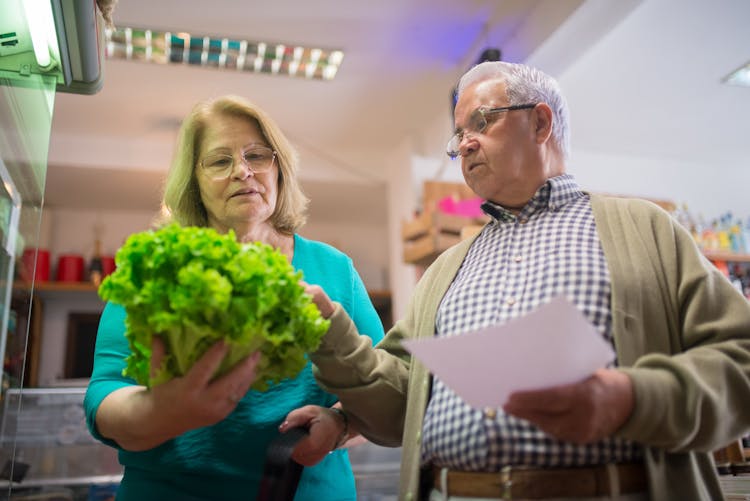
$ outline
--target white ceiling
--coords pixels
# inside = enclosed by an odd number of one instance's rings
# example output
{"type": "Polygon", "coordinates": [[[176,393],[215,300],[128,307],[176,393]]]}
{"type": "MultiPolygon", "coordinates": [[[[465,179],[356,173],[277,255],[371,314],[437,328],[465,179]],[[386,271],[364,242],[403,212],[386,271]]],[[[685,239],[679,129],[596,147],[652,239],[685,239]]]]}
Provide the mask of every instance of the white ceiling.
{"type": "Polygon", "coordinates": [[[505,60],[533,62],[560,79],[573,108],[574,146],[614,154],[660,156],[697,162],[720,155],[723,162],[748,162],[747,119],[750,114],[750,90],[719,85],[718,79],[750,59],[750,46],[744,24],[750,17],[750,2],[743,0],[405,0],[354,2],[331,0],[257,2],[228,0],[120,0],[114,13],[115,24],[343,49],[346,55],[335,81],[308,81],[304,79],[112,60],[106,61],[103,90],[92,96],[56,95],[45,203],[47,207],[155,209],[174,143],[176,125],[197,100],[232,92],[255,101],[275,118],[301,153],[304,186],[312,200],[311,219],[386,221],[383,160],[405,137],[423,145],[420,154],[437,156],[444,138],[423,139],[424,124],[445,118],[447,139],[449,91],[457,78],[487,45],[501,48],[505,60]]]}

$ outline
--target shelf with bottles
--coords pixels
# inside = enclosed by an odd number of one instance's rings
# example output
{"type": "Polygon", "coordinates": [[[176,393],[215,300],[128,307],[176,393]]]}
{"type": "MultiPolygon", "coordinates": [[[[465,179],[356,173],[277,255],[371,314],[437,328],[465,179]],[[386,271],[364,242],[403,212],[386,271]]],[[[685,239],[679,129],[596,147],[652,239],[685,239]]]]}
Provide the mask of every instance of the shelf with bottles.
{"type": "Polygon", "coordinates": [[[700,214],[691,213],[686,203],[675,207],[671,213],[679,223],[688,229],[696,242],[710,260],[715,261],[750,262],[750,216],[745,220],[733,215],[730,210],[715,218],[707,220],[700,214]]]}
{"type": "Polygon", "coordinates": [[[686,204],[676,206],[671,213],[679,223],[689,230],[694,239],[705,255],[735,286],[743,294],[750,300],[750,217],[743,221],[728,211],[711,220],[705,220],[702,216],[691,213],[686,204]]]}
{"type": "Polygon", "coordinates": [[[750,253],[741,253],[730,251],[704,249],[703,253],[710,261],[714,262],[718,261],[740,263],[750,263],[750,253]]]}

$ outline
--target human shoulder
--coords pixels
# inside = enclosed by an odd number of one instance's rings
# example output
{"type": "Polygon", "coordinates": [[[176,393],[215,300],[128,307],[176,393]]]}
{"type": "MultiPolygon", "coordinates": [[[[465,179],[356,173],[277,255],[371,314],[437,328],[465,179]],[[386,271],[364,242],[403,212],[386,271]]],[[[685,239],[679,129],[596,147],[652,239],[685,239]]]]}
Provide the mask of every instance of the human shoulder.
{"type": "Polygon", "coordinates": [[[297,234],[294,235],[295,254],[300,253],[300,255],[306,258],[323,257],[333,260],[351,261],[350,257],[342,251],[327,243],[321,241],[309,239],[297,234]]]}
{"type": "Polygon", "coordinates": [[[611,214],[616,213],[620,215],[628,214],[631,216],[640,218],[644,217],[654,220],[659,220],[672,223],[672,219],[668,212],[653,202],[644,198],[606,195],[591,193],[587,193],[590,197],[591,205],[595,215],[600,214],[611,214]]]}

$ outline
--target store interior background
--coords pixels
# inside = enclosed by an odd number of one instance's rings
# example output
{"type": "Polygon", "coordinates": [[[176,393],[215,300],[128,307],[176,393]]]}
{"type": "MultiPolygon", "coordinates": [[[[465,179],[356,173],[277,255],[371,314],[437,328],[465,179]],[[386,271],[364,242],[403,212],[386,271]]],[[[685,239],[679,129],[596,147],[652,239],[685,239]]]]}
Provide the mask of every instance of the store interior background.
{"type": "MultiPolygon", "coordinates": [[[[102,90],[94,95],[56,94],[42,224],[37,245],[51,251],[53,264],[60,254],[92,255],[97,227],[105,254],[112,255],[130,233],[147,229],[159,209],[160,188],[168,167],[179,123],[196,101],[223,94],[239,94],[257,103],[276,119],[300,152],[302,184],[312,201],[309,221],[300,233],[338,246],[352,257],[368,288],[391,292],[394,319],[401,317],[417,276],[416,268],[403,262],[399,227],[420,207],[421,186],[424,180],[461,181],[460,164],[445,157],[444,146],[451,135],[450,92],[457,79],[488,46],[501,49],[503,60],[533,64],[557,78],[570,104],[572,120],[572,157],[568,169],[585,188],[594,191],[671,200],[710,220],[728,211],[744,219],[750,216],[749,139],[750,89],[721,83],[721,79],[750,60],[746,21],[750,18],[750,2],[743,0],[462,0],[384,0],[377,2],[348,2],[332,0],[257,2],[174,0],[120,0],[113,15],[117,25],[342,49],[346,54],[336,79],[329,81],[107,59],[102,90]]],[[[60,378],[64,335],[45,335],[39,381],[44,386],[60,378]]]]}

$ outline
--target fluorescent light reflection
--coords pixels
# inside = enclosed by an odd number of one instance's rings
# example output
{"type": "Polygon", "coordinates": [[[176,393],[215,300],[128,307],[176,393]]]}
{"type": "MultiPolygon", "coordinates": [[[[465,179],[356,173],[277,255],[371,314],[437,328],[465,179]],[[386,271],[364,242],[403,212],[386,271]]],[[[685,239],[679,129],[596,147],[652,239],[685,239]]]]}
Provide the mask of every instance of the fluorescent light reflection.
{"type": "Polygon", "coordinates": [[[59,61],[59,48],[57,43],[55,26],[52,12],[51,3],[47,0],[23,0],[22,3],[28,25],[36,61],[39,67],[46,70],[50,69],[56,65],[59,61]]]}
{"type": "Polygon", "coordinates": [[[746,86],[750,87],[750,61],[748,63],[734,71],[726,77],[724,78],[723,82],[731,85],[746,86]]]}
{"type": "Polygon", "coordinates": [[[343,52],[339,50],[328,50],[320,48],[278,44],[272,44],[227,38],[193,34],[185,32],[163,32],[130,27],[120,27],[106,30],[106,57],[114,59],[128,59],[163,64],[185,64],[222,69],[330,80],[334,78],[343,59],[343,52]]]}

